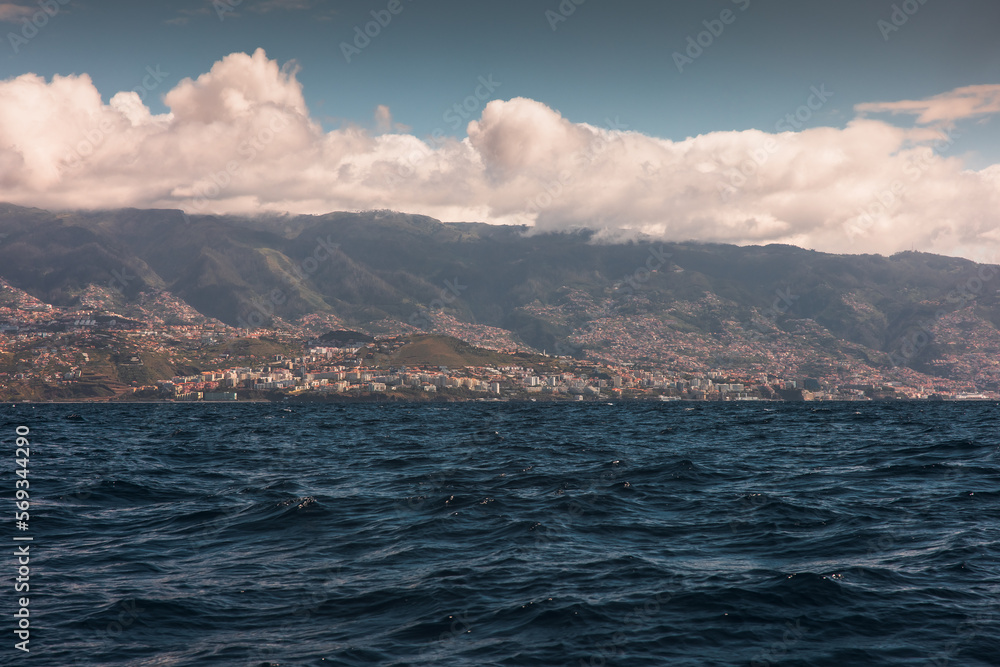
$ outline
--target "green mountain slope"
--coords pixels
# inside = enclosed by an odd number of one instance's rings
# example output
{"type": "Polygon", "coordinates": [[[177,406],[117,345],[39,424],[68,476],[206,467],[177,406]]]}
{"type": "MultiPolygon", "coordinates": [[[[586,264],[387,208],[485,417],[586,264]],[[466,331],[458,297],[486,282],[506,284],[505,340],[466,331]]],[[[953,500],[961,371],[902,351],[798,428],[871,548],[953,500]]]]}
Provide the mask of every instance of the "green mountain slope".
{"type": "MultiPolygon", "coordinates": [[[[46,302],[67,306],[89,285],[113,286],[128,300],[143,292],[167,290],[200,312],[237,326],[269,321],[272,314],[288,322],[311,313],[330,313],[356,329],[385,319],[411,323],[426,311],[443,313],[461,322],[510,330],[516,339],[538,349],[578,351],[615,345],[613,333],[601,334],[601,326],[653,327],[662,336],[698,335],[700,340],[748,340],[795,331],[804,321],[825,331],[822,346],[843,354],[893,353],[939,313],[963,309],[973,321],[993,330],[1000,324],[997,271],[965,260],[911,252],[893,256],[835,255],[776,245],[757,247],[640,241],[612,245],[595,243],[590,233],[530,234],[525,229],[468,223],[444,224],[430,218],[387,211],[265,218],[186,216],[177,211],[130,209],[59,214],[0,204],[0,278],[46,302]]],[[[924,369],[943,351],[938,341],[903,356],[905,363],[924,369]]]]}

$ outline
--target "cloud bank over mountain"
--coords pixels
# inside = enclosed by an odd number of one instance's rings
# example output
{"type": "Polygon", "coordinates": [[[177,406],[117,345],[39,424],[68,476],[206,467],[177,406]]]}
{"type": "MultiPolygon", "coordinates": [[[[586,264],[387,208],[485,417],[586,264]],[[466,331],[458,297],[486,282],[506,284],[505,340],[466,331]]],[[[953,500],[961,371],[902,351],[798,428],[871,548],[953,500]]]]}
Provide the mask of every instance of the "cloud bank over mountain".
{"type": "MultiPolygon", "coordinates": [[[[624,114],[601,127],[572,122],[541,102],[523,98],[490,101],[466,129],[467,137],[414,137],[383,105],[373,111],[372,130],[353,125],[326,132],[308,112],[294,64],[282,66],[261,51],[229,54],[197,79],[185,79],[168,92],[157,88],[164,74],[150,67],[141,87],[114,95],[106,105],[88,74],[43,78],[30,73],[0,82],[0,201],[49,208],[179,207],[191,213],[321,212],[381,208],[423,213],[444,220],[531,224],[543,231],[581,227],[635,230],[673,240],[699,240],[742,244],[785,243],[832,252],[893,252],[912,249],[1000,262],[1000,164],[974,172],[951,149],[958,132],[955,122],[1000,113],[1000,86],[968,86],[927,99],[860,104],[847,127],[801,129],[810,106],[793,109],[774,129],[715,132],[675,142],[630,131],[624,114]],[[898,127],[871,114],[913,117],[913,127],[898,127]],[[154,115],[148,105],[150,95],[161,95],[170,113],[154,115]]],[[[836,92],[819,87],[808,100],[813,109],[836,100],[836,92]]]]}

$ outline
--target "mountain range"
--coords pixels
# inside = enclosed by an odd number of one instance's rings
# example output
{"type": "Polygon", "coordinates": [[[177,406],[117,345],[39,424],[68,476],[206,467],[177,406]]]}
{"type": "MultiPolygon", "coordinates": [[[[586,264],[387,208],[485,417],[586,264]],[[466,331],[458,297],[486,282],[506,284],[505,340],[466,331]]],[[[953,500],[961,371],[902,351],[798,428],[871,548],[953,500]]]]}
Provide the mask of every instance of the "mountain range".
{"type": "Polygon", "coordinates": [[[235,327],[302,326],[316,320],[374,334],[422,330],[495,337],[514,346],[560,354],[663,363],[691,358],[706,364],[737,365],[787,349],[797,364],[897,366],[939,376],[955,375],[959,364],[947,359],[964,354],[990,355],[1000,349],[997,268],[962,259],[914,252],[891,255],[835,255],[783,245],[755,246],[667,242],[641,237],[611,243],[592,231],[535,234],[530,228],[469,223],[444,223],[428,217],[387,211],[343,212],[317,216],[190,216],[175,210],[46,211],[0,203],[0,277],[10,285],[54,306],[80,306],[86,293],[101,290],[119,313],[153,294],[168,294],[200,314],[235,327]]]}

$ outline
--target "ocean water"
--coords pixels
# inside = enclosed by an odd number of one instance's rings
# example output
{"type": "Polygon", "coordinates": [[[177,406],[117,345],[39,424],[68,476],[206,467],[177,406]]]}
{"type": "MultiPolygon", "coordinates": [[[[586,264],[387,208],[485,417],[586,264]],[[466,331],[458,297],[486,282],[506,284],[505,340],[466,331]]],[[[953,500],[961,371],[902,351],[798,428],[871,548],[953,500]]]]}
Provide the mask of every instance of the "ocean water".
{"type": "MultiPolygon", "coordinates": [[[[17,596],[6,583],[0,664],[67,665],[372,665],[524,666],[539,665],[1000,665],[1000,404],[895,402],[860,404],[670,404],[230,405],[4,405],[0,417],[9,457],[0,484],[8,508],[3,540],[30,535],[30,654],[14,649],[17,596]],[[30,428],[30,529],[14,528],[15,427],[30,428]]],[[[15,555],[0,559],[8,583],[18,574],[15,555]]]]}

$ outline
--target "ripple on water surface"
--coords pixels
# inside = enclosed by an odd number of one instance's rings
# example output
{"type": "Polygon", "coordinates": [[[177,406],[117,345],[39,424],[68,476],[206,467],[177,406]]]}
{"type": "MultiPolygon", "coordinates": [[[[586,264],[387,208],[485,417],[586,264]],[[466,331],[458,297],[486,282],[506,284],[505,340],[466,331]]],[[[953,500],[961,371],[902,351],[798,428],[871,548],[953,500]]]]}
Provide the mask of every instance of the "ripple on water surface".
{"type": "Polygon", "coordinates": [[[33,620],[32,651],[42,663],[66,665],[577,665],[825,665],[1000,664],[1000,406],[992,404],[526,404],[307,406],[237,405],[7,405],[1,411],[7,434],[21,423],[32,429],[33,620]]]}

